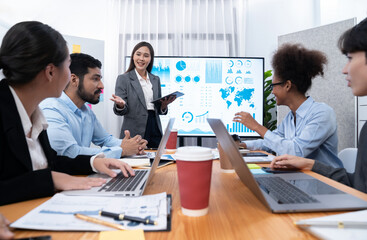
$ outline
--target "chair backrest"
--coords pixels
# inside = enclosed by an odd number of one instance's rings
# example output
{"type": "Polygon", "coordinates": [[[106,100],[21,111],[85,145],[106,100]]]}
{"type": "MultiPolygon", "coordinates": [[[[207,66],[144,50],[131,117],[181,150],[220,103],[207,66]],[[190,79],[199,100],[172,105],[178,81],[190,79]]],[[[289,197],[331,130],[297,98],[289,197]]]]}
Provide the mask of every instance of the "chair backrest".
{"type": "Polygon", "coordinates": [[[355,167],[357,155],[357,148],[346,148],[339,152],[338,157],[342,162],[344,166],[344,168],[348,171],[346,172],[352,173],[355,171],[355,167]]]}

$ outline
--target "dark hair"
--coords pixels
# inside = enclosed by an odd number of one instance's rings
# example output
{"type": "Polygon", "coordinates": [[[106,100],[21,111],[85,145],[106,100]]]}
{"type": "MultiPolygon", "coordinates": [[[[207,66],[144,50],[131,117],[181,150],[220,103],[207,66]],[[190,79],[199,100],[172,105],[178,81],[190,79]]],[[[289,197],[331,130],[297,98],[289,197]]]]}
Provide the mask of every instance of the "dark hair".
{"type": "Polygon", "coordinates": [[[151,60],[148,66],[147,67],[147,71],[150,73],[152,69],[154,60],[154,50],[151,44],[143,41],[143,42],[138,43],[134,48],[131,55],[130,64],[128,70],[125,72],[128,72],[134,69],[135,67],[135,66],[134,62],[133,57],[136,51],[140,48],[146,46],[144,47],[148,47],[151,56],[151,60]]]}
{"type": "Polygon", "coordinates": [[[358,24],[352,28],[343,33],[338,42],[338,46],[342,52],[344,54],[351,53],[359,51],[364,51],[366,55],[366,59],[367,57],[367,18],[366,18],[358,24]]]}
{"type": "Polygon", "coordinates": [[[312,83],[312,79],[318,75],[323,76],[324,72],[324,66],[327,62],[327,58],[322,52],[315,50],[309,50],[305,48],[299,44],[284,44],[276,51],[273,57],[272,62],[272,66],[274,70],[274,74],[279,77],[283,81],[290,80],[297,88],[297,90],[303,94],[311,87],[312,83]]]}
{"type": "Polygon", "coordinates": [[[4,36],[0,50],[0,69],[3,69],[3,73],[10,85],[23,84],[27,83],[33,80],[39,72],[51,63],[58,67],[67,58],[68,52],[66,42],[60,33],[49,26],[37,21],[27,21],[18,23],[9,29],[5,36],[4,36]]]}
{"type": "Polygon", "coordinates": [[[76,75],[79,79],[83,80],[84,79],[84,75],[88,73],[89,72],[88,68],[97,68],[101,69],[102,65],[102,63],[97,59],[89,55],[82,53],[74,53],[70,55],[71,60],[70,69],[71,73],[76,75]]]}

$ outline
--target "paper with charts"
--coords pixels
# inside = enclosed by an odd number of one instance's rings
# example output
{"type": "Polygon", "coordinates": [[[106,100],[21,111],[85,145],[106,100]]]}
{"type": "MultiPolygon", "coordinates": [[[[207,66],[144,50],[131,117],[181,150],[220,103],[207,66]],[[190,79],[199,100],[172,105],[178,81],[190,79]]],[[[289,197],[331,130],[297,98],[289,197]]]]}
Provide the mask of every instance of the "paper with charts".
{"type": "Polygon", "coordinates": [[[121,224],[128,229],[163,230],[167,228],[167,196],[165,192],[157,194],[131,198],[125,197],[101,197],[79,196],[67,196],[59,193],[18,220],[11,224],[11,227],[17,228],[42,230],[61,231],[106,231],[115,229],[101,225],[84,221],[79,219],[74,216],[75,213],[79,213],[111,222],[121,224]],[[157,221],[159,225],[145,225],[141,223],[126,221],[116,221],[111,218],[98,216],[100,210],[140,217],[144,218],[150,216],[151,219],[157,221]]]}

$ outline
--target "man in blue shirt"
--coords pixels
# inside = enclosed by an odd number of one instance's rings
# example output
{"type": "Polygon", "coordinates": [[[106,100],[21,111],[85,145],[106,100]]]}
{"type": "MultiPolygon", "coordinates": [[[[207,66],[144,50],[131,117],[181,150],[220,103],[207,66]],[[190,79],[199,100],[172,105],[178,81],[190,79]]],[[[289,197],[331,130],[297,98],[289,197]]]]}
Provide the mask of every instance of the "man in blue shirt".
{"type": "Polygon", "coordinates": [[[99,103],[100,94],[104,86],[102,82],[101,67],[102,65],[100,61],[86,54],[78,53],[70,54],[71,58],[70,72],[71,70],[71,79],[60,98],[50,98],[43,101],[40,105],[49,125],[47,131],[52,148],[60,155],[74,158],[78,155],[95,155],[103,152],[106,158],[119,158],[124,156],[142,153],[148,142],[137,135],[131,139],[129,131],[125,131],[125,139],[118,139],[107,133],[98,120],[93,112],[86,103],[95,104],[99,103]],[[97,148],[90,147],[91,143],[101,147],[97,148]]]}

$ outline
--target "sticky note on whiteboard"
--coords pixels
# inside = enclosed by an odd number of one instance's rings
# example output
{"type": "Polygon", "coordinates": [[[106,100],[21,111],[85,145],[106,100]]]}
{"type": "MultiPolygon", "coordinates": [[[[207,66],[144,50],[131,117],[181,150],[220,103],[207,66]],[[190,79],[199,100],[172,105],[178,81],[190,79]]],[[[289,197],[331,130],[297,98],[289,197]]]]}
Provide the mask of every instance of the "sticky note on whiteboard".
{"type": "Polygon", "coordinates": [[[72,47],[72,53],[80,53],[81,51],[81,45],[77,45],[73,44],[72,47]]]}

